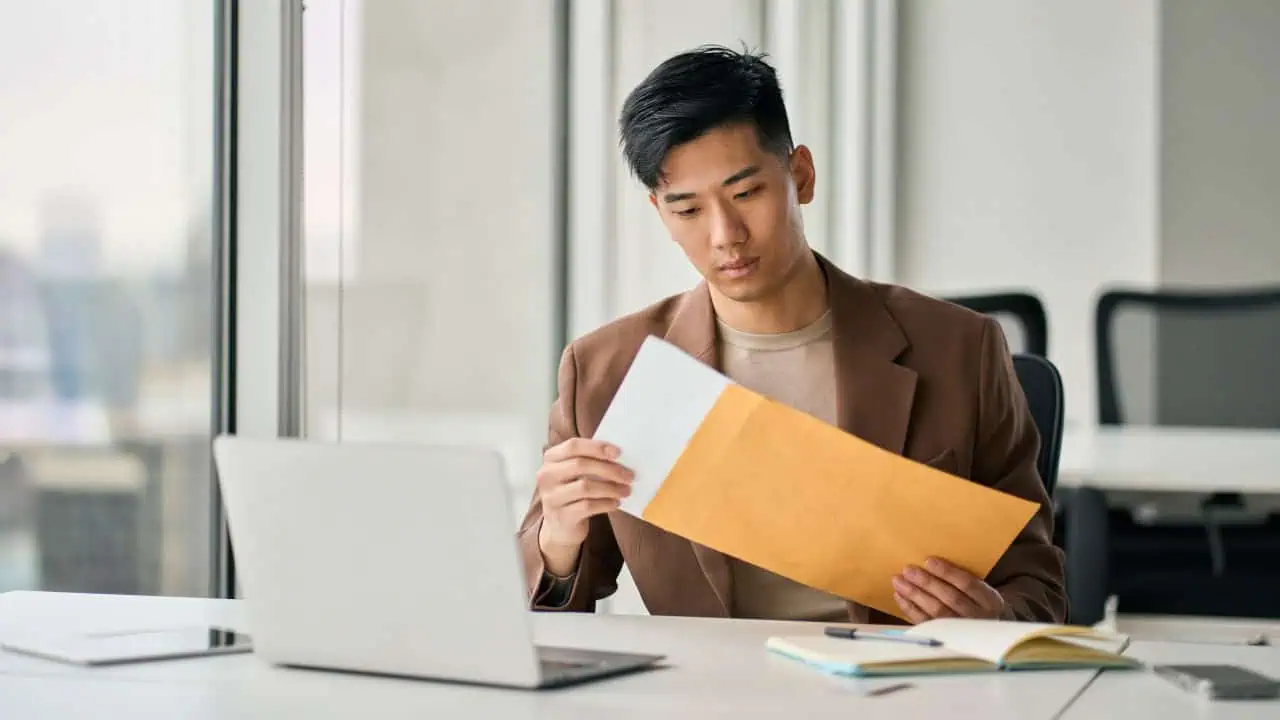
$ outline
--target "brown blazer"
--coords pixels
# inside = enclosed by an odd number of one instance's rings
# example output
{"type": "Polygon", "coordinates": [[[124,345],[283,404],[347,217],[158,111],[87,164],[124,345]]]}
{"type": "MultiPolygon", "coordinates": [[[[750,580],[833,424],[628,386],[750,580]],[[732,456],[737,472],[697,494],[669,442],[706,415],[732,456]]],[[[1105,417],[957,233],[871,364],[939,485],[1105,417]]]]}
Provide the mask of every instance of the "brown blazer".
{"type": "MultiPolygon", "coordinates": [[[[982,315],[899,287],[855,279],[818,256],[827,278],[837,376],[839,425],[842,429],[891,451],[1042,505],[986,579],[1003,594],[1011,619],[1064,622],[1066,614],[1062,552],[1051,543],[1053,514],[1035,465],[1040,442],[998,323],[982,315]]],[[[592,518],[567,610],[588,612],[614,592],[622,563],[626,563],[645,605],[653,615],[731,616],[731,571],[725,556],[619,511],[592,518]]],[[[646,336],[660,336],[709,365],[718,368],[716,323],[706,283],[617,320],[573,342],[564,352],[559,369],[559,394],[550,414],[548,448],[574,436],[591,437],[646,336]]],[[[537,541],[542,516],[536,496],[518,532],[533,609],[547,609],[538,594],[544,567],[537,541]]],[[[902,621],[850,602],[851,621],[894,623],[902,621]]]]}

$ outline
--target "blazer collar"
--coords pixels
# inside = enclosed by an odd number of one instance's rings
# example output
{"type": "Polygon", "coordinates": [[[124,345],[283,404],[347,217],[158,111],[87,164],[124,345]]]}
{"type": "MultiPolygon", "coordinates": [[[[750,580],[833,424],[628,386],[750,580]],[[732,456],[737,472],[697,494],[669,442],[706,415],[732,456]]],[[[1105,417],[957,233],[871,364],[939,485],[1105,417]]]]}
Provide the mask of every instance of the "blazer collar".
{"type": "MultiPolygon", "coordinates": [[[[828,301],[832,316],[835,369],[840,402],[839,424],[843,429],[862,436],[861,430],[873,436],[865,438],[900,452],[902,444],[874,422],[869,427],[866,420],[876,420],[879,416],[864,417],[860,409],[872,400],[909,402],[914,390],[914,372],[895,363],[911,347],[908,338],[872,284],[846,274],[820,254],[814,253],[827,281],[828,301]],[[869,383],[886,379],[893,387],[885,389],[869,383]],[[861,397],[869,392],[870,398],[861,397]]],[[[679,300],[663,338],[708,366],[720,369],[717,324],[708,284],[704,280],[679,300]]],[[[881,404],[875,411],[883,412],[886,408],[881,404]]]]}
{"type": "MultiPolygon", "coordinates": [[[[838,424],[843,430],[896,454],[904,452],[917,382],[917,372],[896,362],[911,347],[908,338],[873,285],[845,273],[820,254],[815,253],[827,281],[828,303],[832,313],[832,336],[835,366],[838,424]]],[[[705,281],[684,295],[677,305],[664,339],[711,367],[720,369],[716,320],[708,286],[705,281]]],[[[732,575],[727,558],[713,550],[691,542],[692,549],[726,615],[731,613],[732,575]]]]}

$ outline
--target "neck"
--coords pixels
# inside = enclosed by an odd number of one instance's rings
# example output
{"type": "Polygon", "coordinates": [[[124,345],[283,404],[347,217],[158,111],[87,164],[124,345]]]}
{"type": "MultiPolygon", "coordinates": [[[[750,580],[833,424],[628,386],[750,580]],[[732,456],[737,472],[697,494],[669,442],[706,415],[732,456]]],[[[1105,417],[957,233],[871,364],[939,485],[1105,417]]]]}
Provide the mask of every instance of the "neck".
{"type": "Polygon", "coordinates": [[[789,332],[803,328],[818,320],[827,311],[826,280],[816,257],[810,252],[805,252],[781,286],[770,295],[755,300],[741,301],[731,299],[711,287],[711,300],[717,316],[730,327],[741,332],[760,334],[772,334],[789,332]]]}

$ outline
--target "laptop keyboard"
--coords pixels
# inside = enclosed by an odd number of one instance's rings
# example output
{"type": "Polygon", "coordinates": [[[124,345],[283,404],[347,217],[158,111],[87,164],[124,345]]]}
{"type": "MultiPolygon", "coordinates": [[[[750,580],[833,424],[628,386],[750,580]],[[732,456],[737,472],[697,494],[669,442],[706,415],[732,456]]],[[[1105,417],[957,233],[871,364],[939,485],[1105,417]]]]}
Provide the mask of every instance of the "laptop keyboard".
{"type": "Polygon", "coordinates": [[[539,647],[538,652],[540,663],[545,671],[561,672],[599,666],[604,663],[603,659],[591,653],[565,648],[557,648],[539,647]]]}
{"type": "Polygon", "coordinates": [[[540,664],[545,672],[559,673],[577,670],[590,666],[593,664],[583,663],[568,662],[545,660],[541,660],[540,664]]]}

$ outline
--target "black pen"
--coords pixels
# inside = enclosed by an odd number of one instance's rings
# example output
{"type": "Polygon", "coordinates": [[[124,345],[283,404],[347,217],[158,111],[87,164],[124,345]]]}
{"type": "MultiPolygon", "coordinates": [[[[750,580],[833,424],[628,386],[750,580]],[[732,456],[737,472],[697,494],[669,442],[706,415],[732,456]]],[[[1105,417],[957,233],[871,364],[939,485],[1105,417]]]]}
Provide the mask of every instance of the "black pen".
{"type": "Polygon", "coordinates": [[[828,637],[853,640],[858,639],[867,639],[900,642],[931,647],[937,647],[943,644],[934,638],[917,637],[894,632],[877,632],[840,627],[825,627],[824,634],[828,637]]]}

